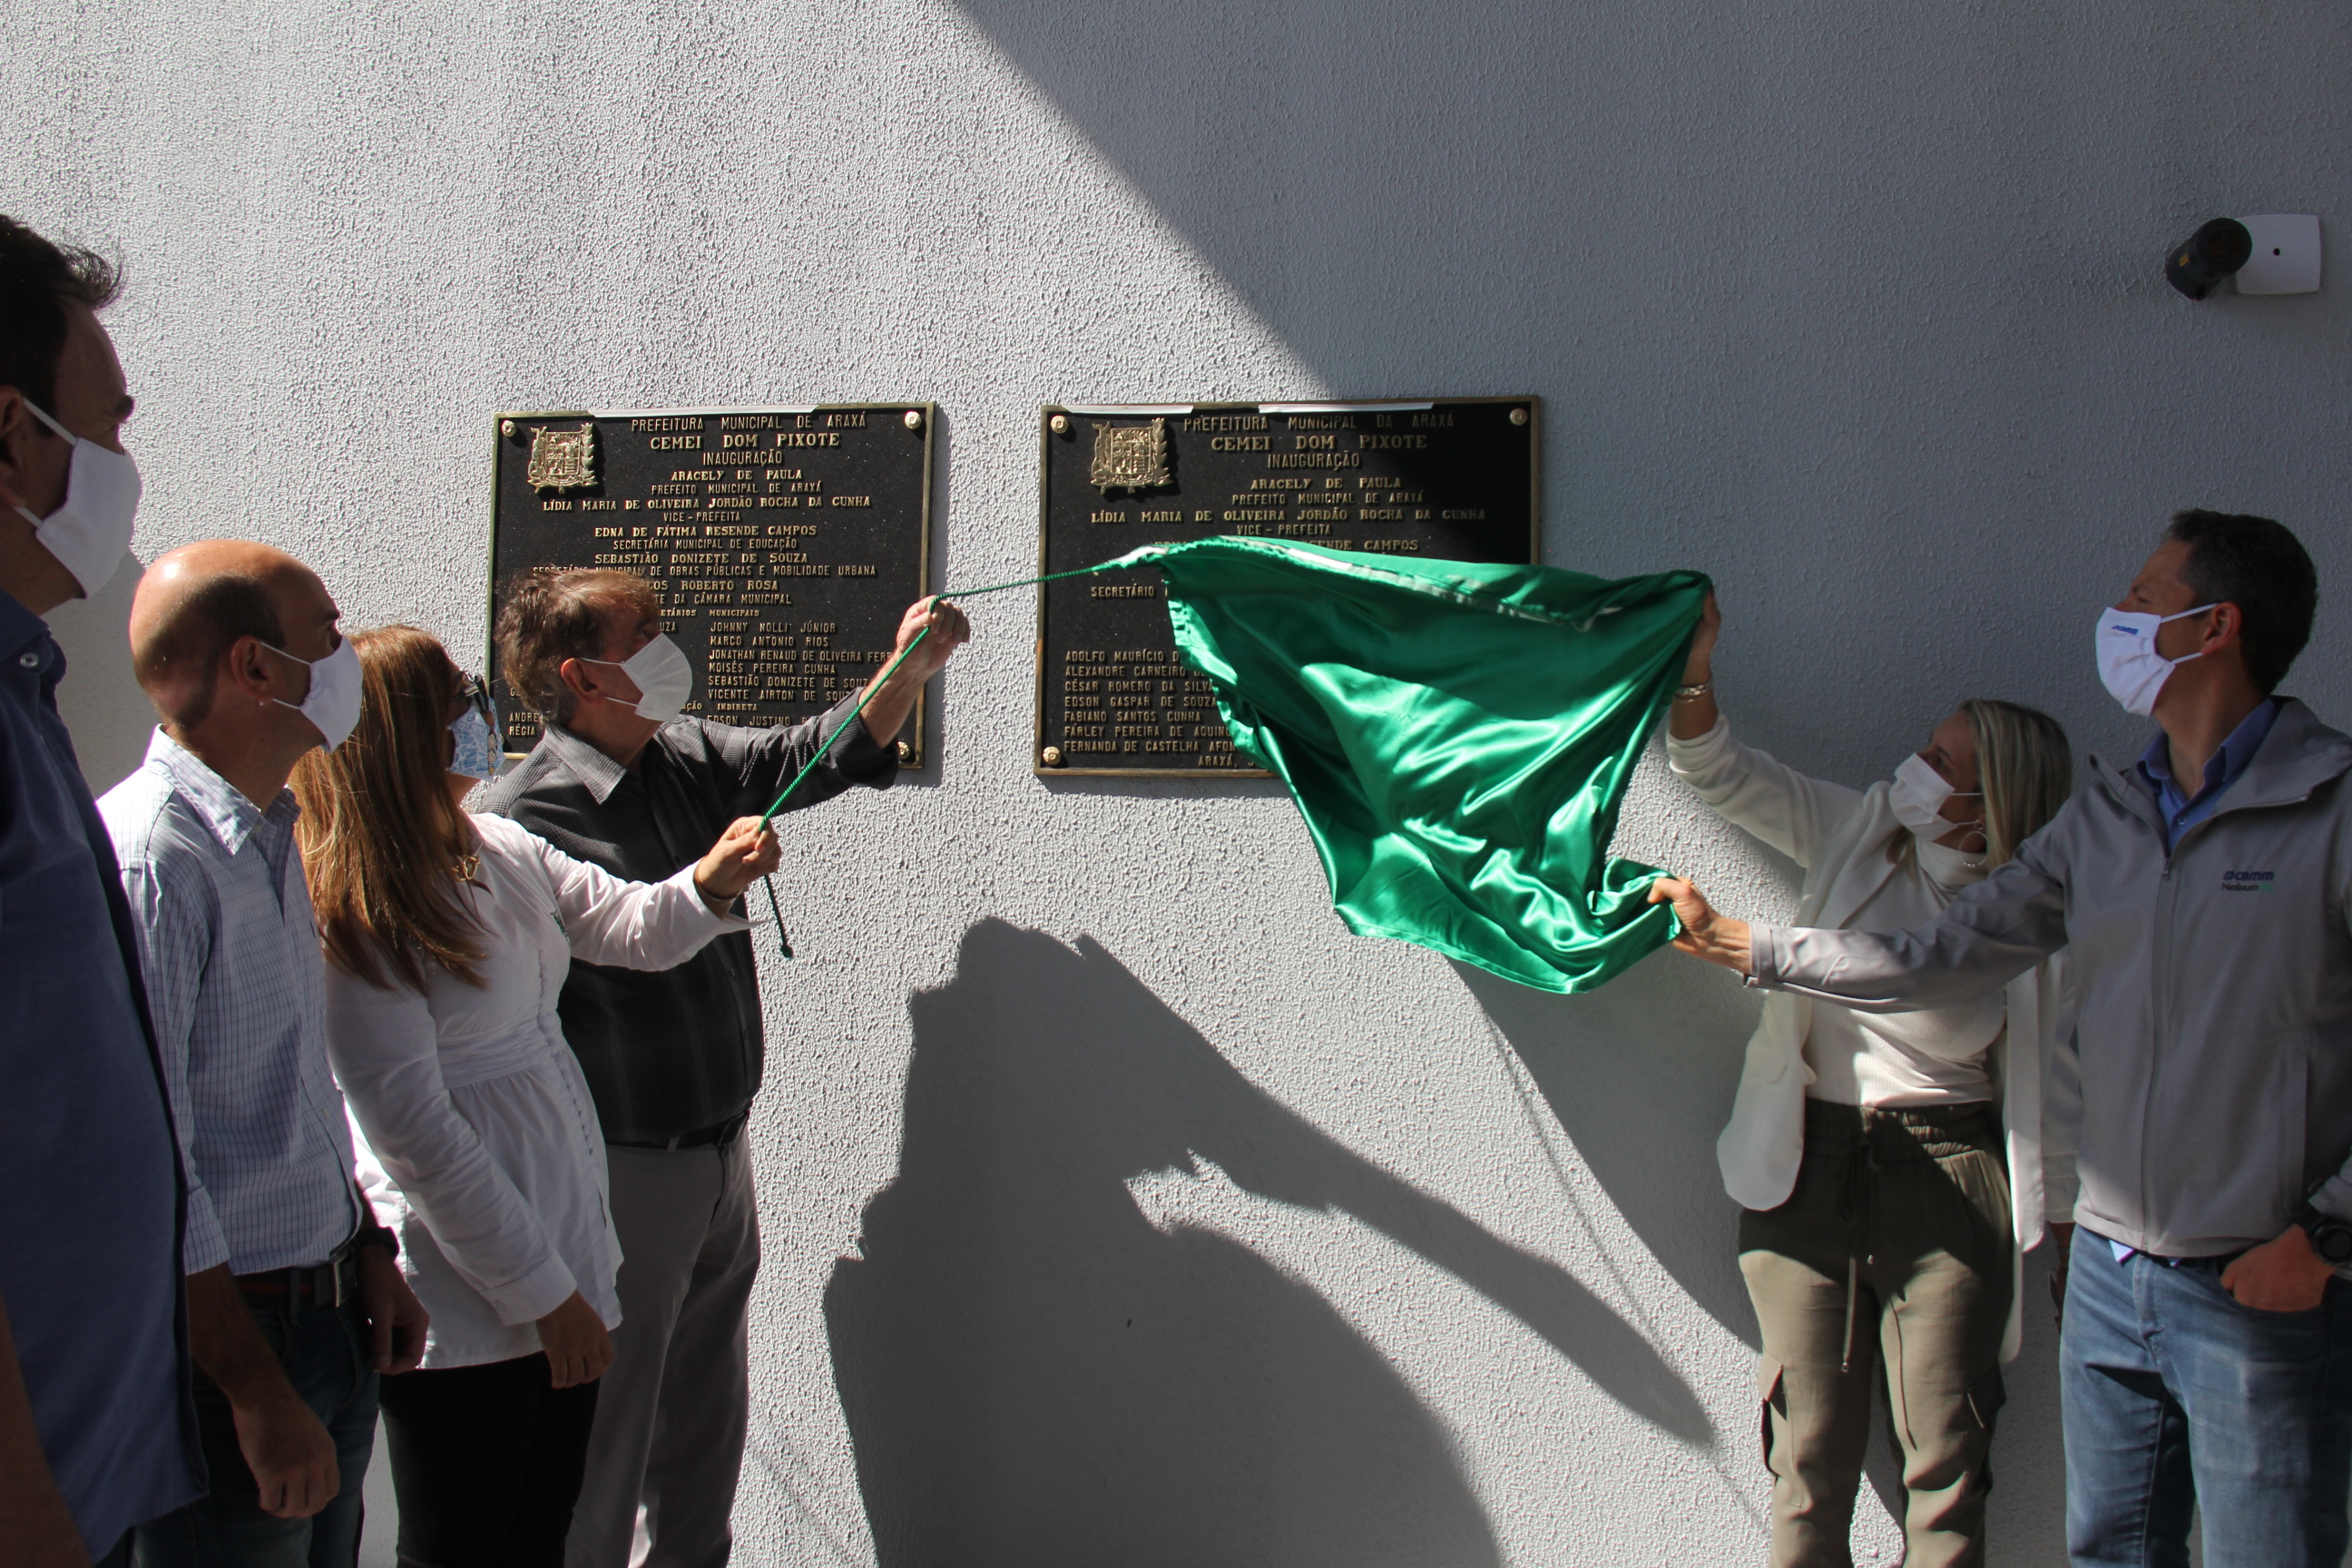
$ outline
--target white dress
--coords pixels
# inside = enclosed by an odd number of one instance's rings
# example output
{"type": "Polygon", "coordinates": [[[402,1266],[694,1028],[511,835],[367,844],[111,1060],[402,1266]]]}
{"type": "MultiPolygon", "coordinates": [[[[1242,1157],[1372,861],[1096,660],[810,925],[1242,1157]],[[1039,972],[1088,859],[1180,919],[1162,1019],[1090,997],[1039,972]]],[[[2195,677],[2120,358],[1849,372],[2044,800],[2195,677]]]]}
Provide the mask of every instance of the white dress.
{"type": "Polygon", "coordinates": [[[621,1321],[614,1283],[621,1255],[608,1211],[604,1142],[587,1084],[561,1029],[556,1005],[572,960],[653,971],[674,966],[743,920],[712,913],[693,885],[691,865],[660,884],[632,883],[563,853],[505,817],[473,816],[482,851],[478,874],[465,889],[487,947],[478,987],[429,965],[425,991],[380,989],[329,965],[327,996],[328,1047],[356,1138],[360,1180],[382,1220],[400,1234],[402,1270],[431,1317],[423,1367],[478,1365],[538,1352],[535,1321],[578,1290],[611,1329],[621,1321]]]}

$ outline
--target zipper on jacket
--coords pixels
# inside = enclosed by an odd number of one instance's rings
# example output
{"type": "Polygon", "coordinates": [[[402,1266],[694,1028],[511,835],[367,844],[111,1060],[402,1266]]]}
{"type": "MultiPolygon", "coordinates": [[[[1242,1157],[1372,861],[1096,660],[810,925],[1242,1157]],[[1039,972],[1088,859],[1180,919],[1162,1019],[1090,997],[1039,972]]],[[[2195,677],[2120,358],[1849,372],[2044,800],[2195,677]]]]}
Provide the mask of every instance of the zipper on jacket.
{"type": "Polygon", "coordinates": [[[2143,1085],[2143,1100],[2137,1124],[2137,1196],[2135,1223],[2145,1236],[2152,1210],[2149,1180],[2150,1119],[2153,1113],[2154,1088],[2164,1068],[2168,1044],[2171,990],[2171,955],[2174,945],[2178,884],[2173,878],[2182,841],[2170,835],[2160,801],[2156,804],[2158,837],[2164,851],[2150,931],[2152,953],[2149,1030],[2151,1047],[2143,1085]]]}
{"type": "Polygon", "coordinates": [[[2173,877],[2177,844],[2166,847],[2150,931],[2153,962],[2150,973],[2149,1027],[2151,1047],[2143,1086],[2143,1105],[2137,1122],[2139,1143],[2135,1220],[2144,1232],[2151,1211],[2149,1174],[2150,1119],[2153,1113],[2155,1086],[2163,1069],[2168,1041],[2170,955],[2174,945],[2175,887],[2173,877]]]}
{"type": "MultiPolygon", "coordinates": [[[[2154,960],[2151,975],[2150,1056],[2139,1121],[2137,1222],[2145,1231],[2153,1212],[2149,1184],[2149,1135],[2155,1085],[2165,1063],[2169,1037],[2174,977],[2171,958],[2176,945],[2179,883],[2173,877],[2188,841],[2231,812],[2232,804],[2225,799],[2207,816],[2173,836],[2160,802],[2155,803],[2160,840],[2166,844],[2150,934],[2154,960]]],[[[2291,800],[2245,802],[2239,809],[2254,810],[2300,804],[2309,798],[2309,791],[2291,800]]]]}

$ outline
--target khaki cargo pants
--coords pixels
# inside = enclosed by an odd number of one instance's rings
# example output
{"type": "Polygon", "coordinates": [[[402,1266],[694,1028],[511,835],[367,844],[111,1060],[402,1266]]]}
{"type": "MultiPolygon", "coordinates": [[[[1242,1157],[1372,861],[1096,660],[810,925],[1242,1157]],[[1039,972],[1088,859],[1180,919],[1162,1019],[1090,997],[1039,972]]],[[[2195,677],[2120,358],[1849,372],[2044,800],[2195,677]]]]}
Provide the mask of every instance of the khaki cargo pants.
{"type": "Polygon", "coordinates": [[[1983,1562],[1984,1498],[1992,1481],[1987,1460],[1996,1415],[2004,1397],[1999,1355],[2012,1297],[2011,1203],[1998,1119],[1989,1104],[1884,1110],[1808,1100],[1804,1159],[1790,1199],[1776,1209],[1742,1213],[1739,1258],[1760,1326],[1759,1386],[1767,1461],[1772,1472],[1772,1568],[1850,1568],[1849,1534],[1878,1381],[1874,1361],[1885,1360],[1885,1393],[1906,1489],[1906,1568],[1945,1568],[1983,1562]]]}

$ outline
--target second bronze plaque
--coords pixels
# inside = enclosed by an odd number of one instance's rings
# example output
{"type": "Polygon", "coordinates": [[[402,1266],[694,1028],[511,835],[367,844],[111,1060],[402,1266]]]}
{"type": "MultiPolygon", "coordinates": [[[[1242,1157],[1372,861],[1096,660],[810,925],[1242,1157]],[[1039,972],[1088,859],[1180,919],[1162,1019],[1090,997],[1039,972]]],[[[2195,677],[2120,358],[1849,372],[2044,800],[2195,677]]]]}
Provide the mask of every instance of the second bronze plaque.
{"type": "MultiPolygon", "coordinates": [[[[1292,540],[1337,549],[1496,563],[1532,563],[1538,556],[1537,400],[1531,396],[1373,403],[1045,407],[1041,416],[1041,574],[1076,571],[1148,543],[1179,542],[1228,533],[1292,540]]],[[[1041,584],[1034,769],[1040,774],[1263,777],[1234,752],[1208,684],[1180,662],[1159,572],[1145,568],[1041,584]]]]}

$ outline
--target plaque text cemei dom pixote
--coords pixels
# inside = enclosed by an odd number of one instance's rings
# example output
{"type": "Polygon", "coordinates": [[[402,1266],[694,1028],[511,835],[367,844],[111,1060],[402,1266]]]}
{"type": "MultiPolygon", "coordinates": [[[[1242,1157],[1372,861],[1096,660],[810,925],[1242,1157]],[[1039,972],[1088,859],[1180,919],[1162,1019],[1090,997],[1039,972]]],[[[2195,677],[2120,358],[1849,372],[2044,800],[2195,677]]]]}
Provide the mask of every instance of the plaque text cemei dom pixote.
{"type": "MultiPolygon", "coordinates": [[[[704,410],[505,415],[499,416],[492,561],[493,618],[520,574],[592,566],[626,569],[650,579],[660,597],[664,627],[695,666],[697,692],[686,710],[718,722],[762,727],[807,720],[856,691],[890,658],[902,611],[926,592],[933,410],[930,405],[826,405],[808,410],[704,410]]],[[[541,722],[499,680],[497,692],[508,751],[523,752],[537,742],[541,722]]],[[[924,753],[924,707],[919,703],[899,737],[901,761],[919,765],[924,753]]]]}
{"type": "MultiPolygon", "coordinates": [[[[1519,397],[1420,402],[1045,408],[1042,416],[1042,573],[1069,572],[1149,544],[1233,534],[1304,542],[1339,550],[1495,563],[1528,563],[1537,559],[1537,399],[1519,397]]],[[[1160,573],[1149,568],[1047,583],[1041,590],[1035,771],[1044,775],[1105,773],[1265,777],[1235,753],[1208,684],[1182,665],[1175,650],[1160,573]]]]}

